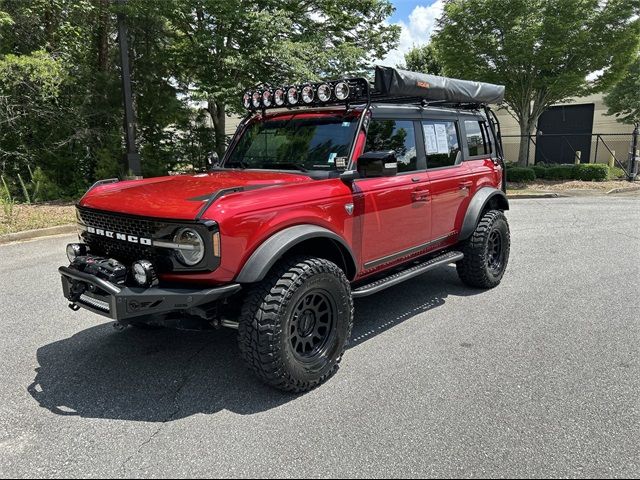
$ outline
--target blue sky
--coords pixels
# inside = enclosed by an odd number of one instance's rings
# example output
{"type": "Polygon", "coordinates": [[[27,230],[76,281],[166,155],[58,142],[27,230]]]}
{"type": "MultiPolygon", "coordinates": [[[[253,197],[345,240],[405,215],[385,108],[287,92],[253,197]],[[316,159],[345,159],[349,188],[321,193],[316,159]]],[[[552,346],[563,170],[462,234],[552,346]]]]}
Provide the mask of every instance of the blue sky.
{"type": "Polygon", "coordinates": [[[432,33],[437,19],[442,13],[443,0],[391,0],[396,9],[393,15],[388,19],[389,23],[396,24],[401,27],[401,34],[398,47],[389,53],[380,63],[393,66],[404,61],[404,54],[414,46],[418,46],[427,43],[432,33]]]}

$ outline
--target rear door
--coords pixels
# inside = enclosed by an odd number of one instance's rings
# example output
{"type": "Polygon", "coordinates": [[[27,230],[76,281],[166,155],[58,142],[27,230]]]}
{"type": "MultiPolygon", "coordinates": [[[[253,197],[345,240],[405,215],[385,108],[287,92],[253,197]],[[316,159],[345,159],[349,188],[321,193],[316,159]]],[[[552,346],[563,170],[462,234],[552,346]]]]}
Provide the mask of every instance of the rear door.
{"type": "Polygon", "coordinates": [[[445,243],[455,238],[461,225],[468,202],[472,185],[468,164],[463,161],[463,152],[462,148],[459,122],[456,115],[427,117],[422,122],[422,131],[427,160],[427,169],[432,201],[431,210],[431,241],[435,243],[445,243]]]}
{"type": "Polygon", "coordinates": [[[430,221],[431,217],[428,179],[423,151],[418,143],[417,131],[420,127],[420,121],[411,119],[374,118],[369,125],[366,145],[364,151],[372,151],[395,150],[398,161],[398,175],[393,177],[363,178],[354,181],[354,189],[361,194],[361,203],[357,208],[362,220],[362,254],[364,271],[374,269],[424,250],[430,237],[430,221]]]}

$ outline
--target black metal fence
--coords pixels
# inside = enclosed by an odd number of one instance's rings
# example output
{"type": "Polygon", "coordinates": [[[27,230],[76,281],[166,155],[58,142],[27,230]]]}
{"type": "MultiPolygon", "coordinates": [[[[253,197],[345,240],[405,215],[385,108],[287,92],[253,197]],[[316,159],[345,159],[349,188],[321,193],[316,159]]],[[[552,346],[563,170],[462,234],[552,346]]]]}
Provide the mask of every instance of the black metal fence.
{"type": "Polygon", "coordinates": [[[526,165],[543,164],[558,164],[575,163],[578,158],[581,163],[606,163],[624,170],[625,174],[629,176],[629,157],[632,150],[633,133],[615,134],[599,134],[539,134],[527,136],[515,135],[502,135],[503,143],[506,161],[518,162],[521,141],[526,141],[528,144],[526,165]]]}

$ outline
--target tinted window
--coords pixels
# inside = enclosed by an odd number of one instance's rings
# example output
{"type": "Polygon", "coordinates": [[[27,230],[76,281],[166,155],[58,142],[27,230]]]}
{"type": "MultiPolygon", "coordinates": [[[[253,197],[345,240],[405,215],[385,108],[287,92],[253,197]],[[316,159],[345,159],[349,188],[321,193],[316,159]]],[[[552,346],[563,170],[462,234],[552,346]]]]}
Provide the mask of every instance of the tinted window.
{"type": "Polygon", "coordinates": [[[417,169],[417,160],[414,125],[413,121],[386,120],[380,119],[378,120],[372,120],[369,126],[365,151],[383,151],[394,150],[398,161],[398,172],[402,172],[413,171],[417,169]]]}
{"type": "Polygon", "coordinates": [[[225,165],[232,168],[287,169],[332,170],[345,167],[349,149],[354,139],[357,120],[355,116],[331,115],[310,115],[302,113],[281,117],[276,117],[268,120],[255,122],[246,129],[225,165]]]}
{"type": "Polygon", "coordinates": [[[492,151],[486,124],[484,121],[465,121],[466,138],[470,156],[487,155],[492,151]]]}
{"type": "Polygon", "coordinates": [[[430,169],[456,165],[462,161],[458,135],[455,122],[443,120],[423,121],[423,129],[425,144],[425,150],[427,154],[427,167],[430,169]]]}

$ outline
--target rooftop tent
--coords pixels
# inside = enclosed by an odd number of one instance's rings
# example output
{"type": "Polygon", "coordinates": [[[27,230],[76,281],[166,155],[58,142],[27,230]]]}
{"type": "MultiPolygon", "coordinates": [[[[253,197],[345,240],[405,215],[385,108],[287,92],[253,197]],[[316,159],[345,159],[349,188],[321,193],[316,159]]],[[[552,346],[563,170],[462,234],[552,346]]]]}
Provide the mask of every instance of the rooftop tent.
{"type": "Polygon", "coordinates": [[[392,67],[376,66],[375,73],[375,94],[381,95],[385,97],[404,97],[423,98],[428,101],[438,101],[452,103],[497,104],[502,102],[504,98],[505,87],[501,85],[455,79],[397,69],[392,67]]]}

